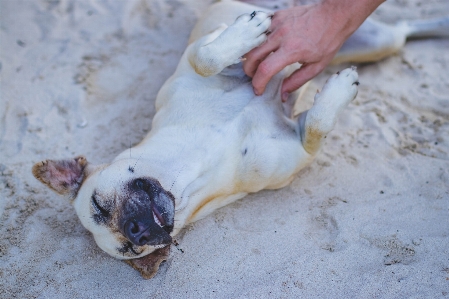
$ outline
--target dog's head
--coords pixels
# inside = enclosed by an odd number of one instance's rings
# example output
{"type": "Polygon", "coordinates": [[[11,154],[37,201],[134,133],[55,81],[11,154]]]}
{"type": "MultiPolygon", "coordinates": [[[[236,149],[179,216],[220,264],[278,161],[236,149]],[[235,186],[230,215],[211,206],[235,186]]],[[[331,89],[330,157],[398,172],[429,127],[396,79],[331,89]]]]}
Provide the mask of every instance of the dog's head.
{"type": "Polygon", "coordinates": [[[127,161],[119,161],[107,166],[91,166],[84,157],[79,157],[69,160],[47,160],[33,165],[33,175],[39,180],[58,193],[71,198],[77,214],[81,222],[93,235],[98,246],[110,255],[120,259],[131,259],[144,256],[171,243],[172,239],[170,235],[174,225],[175,200],[172,194],[161,186],[157,179],[145,175],[134,170],[127,161]]]}

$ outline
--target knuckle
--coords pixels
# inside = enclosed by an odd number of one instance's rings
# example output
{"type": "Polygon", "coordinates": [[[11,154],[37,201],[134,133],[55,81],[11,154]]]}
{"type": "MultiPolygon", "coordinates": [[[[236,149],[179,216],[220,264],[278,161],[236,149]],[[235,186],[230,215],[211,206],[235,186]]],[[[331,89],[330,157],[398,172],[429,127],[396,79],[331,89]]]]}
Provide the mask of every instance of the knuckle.
{"type": "Polygon", "coordinates": [[[265,61],[264,61],[260,63],[257,69],[257,72],[261,74],[259,75],[266,76],[270,75],[271,72],[271,68],[269,64],[265,61]]]}
{"type": "Polygon", "coordinates": [[[283,44],[283,47],[286,52],[291,54],[291,55],[295,53],[299,52],[299,48],[296,44],[288,42],[283,44]]]}
{"type": "Polygon", "coordinates": [[[284,27],[281,27],[276,30],[276,34],[280,36],[280,37],[284,37],[288,35],[290,31],[289,28],[282,26],[284,27]]]}

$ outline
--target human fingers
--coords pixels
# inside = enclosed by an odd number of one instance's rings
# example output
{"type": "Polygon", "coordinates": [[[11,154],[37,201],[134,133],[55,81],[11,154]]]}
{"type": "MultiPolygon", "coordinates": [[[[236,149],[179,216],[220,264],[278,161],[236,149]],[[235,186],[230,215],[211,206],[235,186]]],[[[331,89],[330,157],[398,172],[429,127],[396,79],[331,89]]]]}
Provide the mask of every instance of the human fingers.
{"type": "Polygon", "coordinates": [[[253,77],[261,61],[262,61],[271,53],[277,50],[279,46],[279,43],[274,41],[268,34],[268,39],[264,43],[257,47],[251,50],[251,51],[244,55],[245,60],[243,64],[244,73],[250,77],[253,77]]]}
{"type": "Polygon", "coordinates": [[[253,77],[252,84],[256,95],[261,95],[265,90],[267,84],[271,79],[275,75],[288,65],[295,61],[289,61],[287,55],[285,55],[282,49],[278,50],[267,57],[259,64],[255,73],[253,77]]]}
{"type": "Polygon", "coordinates": [[[301,66],[301,68],[292,73],[290,76],[284,79],[281,89],[281,96],[283,103],[287,100],[290,93],[296,90],[320,73],[325,67],[325,65],[318,63],[314,63],[312,64],[306,64],[301,66]]]}

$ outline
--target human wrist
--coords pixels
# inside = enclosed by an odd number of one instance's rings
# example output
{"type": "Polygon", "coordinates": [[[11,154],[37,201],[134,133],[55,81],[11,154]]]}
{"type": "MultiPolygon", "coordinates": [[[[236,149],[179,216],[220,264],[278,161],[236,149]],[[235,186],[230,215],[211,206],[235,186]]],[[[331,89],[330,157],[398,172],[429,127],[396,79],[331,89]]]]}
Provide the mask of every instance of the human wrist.
{"type": "Polygon", "coordinates": [[[335,30],[347,37],[351,35],[366,19],[381,3],[385,2],[385,0],[324,0],[317,4],[324,14],[330,17],[335,30]]]}

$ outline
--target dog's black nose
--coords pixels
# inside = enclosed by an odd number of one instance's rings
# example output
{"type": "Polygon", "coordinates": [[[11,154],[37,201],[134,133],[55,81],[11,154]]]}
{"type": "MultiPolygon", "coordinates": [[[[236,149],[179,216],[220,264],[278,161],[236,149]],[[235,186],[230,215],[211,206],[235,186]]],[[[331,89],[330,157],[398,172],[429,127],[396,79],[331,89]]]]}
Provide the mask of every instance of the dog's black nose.
{"type": "Polygon", "coordinates": [[[126,237],[134,244],[140,246],[147,244],[151,239],[150,236],[150,230],[148,226],[141,222],[129,220],[125,223],[124,228],[124,232],[126,237]]]}

